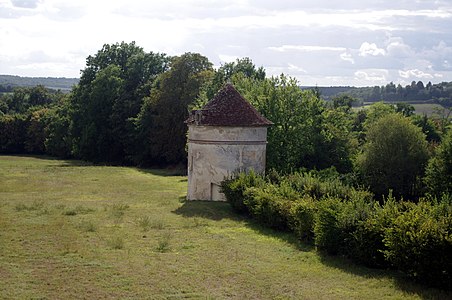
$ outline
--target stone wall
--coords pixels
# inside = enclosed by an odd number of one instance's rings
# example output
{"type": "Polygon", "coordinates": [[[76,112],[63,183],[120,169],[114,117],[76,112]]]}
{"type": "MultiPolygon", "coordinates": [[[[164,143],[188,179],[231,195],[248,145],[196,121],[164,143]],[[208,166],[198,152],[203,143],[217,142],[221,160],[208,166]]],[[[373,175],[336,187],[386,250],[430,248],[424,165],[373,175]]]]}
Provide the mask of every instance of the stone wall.
{"type": "Polygon", "coordinates": [[[225,199],[223,194],[219,192],[220,184],[224,179],[229,177],[237,172],[253,170],[260,173],[265,171],[266,141],[267,127],[227,127],[205,126],[190,125],[188,137],[188,191],[187,198],[190,200],[205,200],[224,201],[225,199]]]}

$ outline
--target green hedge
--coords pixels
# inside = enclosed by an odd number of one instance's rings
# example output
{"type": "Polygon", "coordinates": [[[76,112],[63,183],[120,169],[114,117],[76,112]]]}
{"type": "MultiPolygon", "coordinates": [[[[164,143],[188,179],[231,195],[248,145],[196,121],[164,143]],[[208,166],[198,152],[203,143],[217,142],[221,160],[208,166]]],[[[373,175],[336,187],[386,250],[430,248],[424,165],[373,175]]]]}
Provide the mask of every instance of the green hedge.
{"type": "Polygon", "coordinates": [[[450,204],[442,203],[436,205],[426,202],[421,202],[417,204],[409,203],[405,203],[407,209],[395,217],[390,227],[386,228],[384,242],[387,247],[385,251],[385,256],[392,265],[401,270],[417,281],[424,282],[441,287],[452,288],[452,207],[450,204]]]}
{"type": "Polygon", "coordinates": [[[322,179],[307,173],[297,173],[286,176],[276,176],[272,174],[265,178],[254,173],[240,175],[236,178],[223,182],[222,187],[227,199],[236,210],[246,213],[265,226],[281,230],[290,230],[301,240],[314,242],[318,250],[331,255],[340,255],[348,257],[356,262],[370,267],[387,268],[395,268],[404,272],[410,277],[429,285],[451,290],[452,276],[452,205],[449,197],[444,197],[444,201],[437,203],[424,200],[416,204],[409,202],[397,202],[392,196],[382,204],[373,200],[369,192],[344,185],[337,179],[322,179]]]}

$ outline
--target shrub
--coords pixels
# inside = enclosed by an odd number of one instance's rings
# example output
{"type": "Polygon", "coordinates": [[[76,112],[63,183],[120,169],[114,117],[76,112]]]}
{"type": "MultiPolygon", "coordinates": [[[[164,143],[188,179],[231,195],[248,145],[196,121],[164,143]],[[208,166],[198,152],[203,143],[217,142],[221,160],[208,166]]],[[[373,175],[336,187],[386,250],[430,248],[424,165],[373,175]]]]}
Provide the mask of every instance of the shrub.
{"type": "Polygon", "coordinates": [[[343,238],[342,233],[339,227],[339,215],[340,207],[343,203],[339,199],[335,198],[331,198],[325,200],[318,203],[318,210],[314,226],[315,244],[318,249],[325,252],[329,254],[335,255],[339,253],[339,249],[342,248],[343,238]]]}
{"type": "Polygon", "coordinates": [[[299,172],[288,175],[284,180],[286,182],[296,191],[305,196],[308,196],[317,199],[321,199],[327,197],[335,197],[343,199],[352,199],[354,196],[363,197],[370,200],[374,196],[370,192],[363,190],[357,190],[354,188],[341,182],[338,174],[337,176],[331,175],[325,176],[326,171],[322,172],[314,171],[307,172],[299,172]]]}
{"type": "Polygon", "coordinates": [[[410,203],[406,203],[406,210],[399,215],[393,222],[392,226],[386,229],[384,241],[387,248],[385,255],[389,262],[417,281],[444,288],[452,289],[452,234],[451,230],[452,226],[452,205],[444,203],[433,205],[424,201],[416,205],[410,203]]]}
{"type": "Polygon", "coordinates": [[[368,237],[369,233],[371,237],[373,232],[364,230],[366,222],[374,210],[372,202],[368,202],[364,196],[363,198],[356,198],[347,201],[337,198],[331,198],[318,202],[318,212],[314,227],[315,239],[315,243],[319,250],[323,250],[332,255],[340,254],[362,262],[361,257],[368,257],[367,252],[370,250],[366,248],[374,239],[368,237]]]}
{"type": "Polygon", "coordinates": [[[253,170],[248,173],[241,173],[235,178],[228,179],[222,182],[221,187],[222,192],[225,194],[227,200],[236,211],[242,213],[249,213],[248,207],[244,204],[245,198],[245,192],[247,188],[263,186],[265,183],[263,177],[257,174],[253,170]]]}
{"type": "Polygon", "coordinates": [[[310,173],[296,173],[288,176],[279,176],[270,183],[254,174],[248,175],[241,174],[237,180],[229,180],[226,186],[230,189],[226,197],[234,196],[239,204],[254,218],[264,226],[282,230],[291,230],[299,239],[308,241],[314,239],[317,249],[331,255],[343,255],[363,265],[382,268],[395,267],[419,281],[442,288],[451,288],[452,276],[452,231],[452,201],[450,195],[446,194],[438,201],[433,198],[430,202],[423,201],[418,204],[407,202],[399,202],[391,196],[381,204],[373,200],[371,193],[344,185],[334,178],[322,179],[310,173]]]}
{"type": "Polygon", "coordinates": [[[314,224],[315,218],[317,211],[317,203],[313,199],[309,197],[304,198],[299,200],[292,203],[289,214],[289,228],[295,233],[297,237],[301,240],[309,241],[313,239],[314,235],[314,224]]]}
{"type": "Polygon", "coordinates": [[[245,193],[246,198],[245,203],[251,215],[264,225],[274,229],[286,230],[289,228],[288,221],[289,214],[292,201],[282,195],[279,194],[278,187],[269,184],[266,188],[248,188],[245,193]]]}
{"type": "Polygon", "coordinates": [[[399,213],[399,206],[393,198],[390,198],[382,207],[378,202],[370,204],[366,207],[364,207],[364,211],[366,211],[366,217],[362,213],[362,218],[356,223],[356,227],[350,234],[351,238],[348,248],[348,256],[355,261],[369,267],[378,267],[382,268],[390,266],[385,257],[383,252],[387,249],[383,241],[386,227],[391,226],[393,220],[399,213]]]}

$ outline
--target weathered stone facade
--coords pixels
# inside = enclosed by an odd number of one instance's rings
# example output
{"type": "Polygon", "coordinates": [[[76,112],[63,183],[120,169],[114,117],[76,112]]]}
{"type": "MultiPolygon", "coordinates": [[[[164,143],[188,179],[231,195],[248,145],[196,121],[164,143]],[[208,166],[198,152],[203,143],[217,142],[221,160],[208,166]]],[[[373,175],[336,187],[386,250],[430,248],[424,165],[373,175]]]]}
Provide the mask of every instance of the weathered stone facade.
{"type": "Polygon", "coordinates": [[[222,181],[237,172],[253,170],[260,173],[264,172],[265,168],[266,147],[267,127],[273,123],[262,117],[231,85],[227,85],[202,110],[194,111],[187,122],[189,128],[188,133],[188,187],[187,200],[202,200],[225,201],[224,195],[220,191],[220,185],[222,181]]]}

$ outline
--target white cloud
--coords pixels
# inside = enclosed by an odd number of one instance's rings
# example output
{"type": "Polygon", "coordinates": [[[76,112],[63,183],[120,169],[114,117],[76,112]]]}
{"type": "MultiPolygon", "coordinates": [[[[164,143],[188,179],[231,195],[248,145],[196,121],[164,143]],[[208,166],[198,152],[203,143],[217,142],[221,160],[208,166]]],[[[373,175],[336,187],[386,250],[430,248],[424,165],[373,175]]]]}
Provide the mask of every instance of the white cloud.
{"type": "Polygon", "coordinates": [[[423,72],[423,71],[416,69],[411,69],[413,70],[402,71],[404,70],[399,70],[399,75],[403,78],[408,79],[408,78],[427,79],[433,79],[435,76],[431,74],[423,72]]]}
{"type": "Polygon", "coordinates": [[[236,61],[239,57],[234,55],[230,55],[220,54],[218,55],[221,62],[223,62],[227,63],[236,61]]]}
{"type": "Polygon", "coordinates": [[[359,55],[364,57],[369,56],[374,56],[385,55],[386,53],[386,51],[384,49],[380,48],[379,49],[375,43],[371,43],[365,42],[363,43],[362,43],[359,49],[359,55]]]}
{"type": "Polygon", "coordinates": [[[284,46],[274,47],[268,47],[269,50],[281,52],[294,51],[315,52],[316,51],[344,51],[347,49],[343,47],[322,46],[316,46],[296,45],[282,45],[284,46]]]}
{"type": "Polygon", "coordinates": [[[297,76],[303,84],[371,85],[380,83],[384,79],[395,82],[407,79],[401,76],[422,76],[419,72],[411,74],[410,70],[417,70],[445,80],[452,80],[452,3],[448,1],[429,0],[423,1],[384,1],[354,0],[338,2],[324,0],[312,1],[228,0],[209,1],[205,0],[130,0],[80,0],[71,2],[66,0],[12,0],[0,0],[0,72],[29,76],[79,76],[79,70],[84,68],[86,56],[96,53],[105,43],[128,42],[134,41],[147,51],[164,52],[170,55],[179,55],[187,51],[198,52],[207,56],[216,66],[248,55],[257,66],[263,66],[269,75],[282,73],[297,76]]]}
{"type": "Polygon", "coordinates": [[[386,48],[387,50],[388,55],[393,57],[400,58],[408,57],[413,56],[413,51],[409,45],[405,44],[405,43],[402,38],[398,37],[394,37],[396,38],[391,38],[388,40],[388,44],[386,48]]]}
{"type": "Polygon", "coordinates": [[[353,64],[355,63],[355,62],[351,54],[346,52],[345,52],[340,54],[340,58],[345,61],[347,61],[353,64]]]}
{"type": "Polygon", "coordinates": [[[39,0],[11,0],[11,4],[12,2],[13,6],[23,8],[36,8],[41,1],[39,0]]]}
{"type": "Polygon", "coordinates": [[[359,70],[354,73],[355,78],[362,81],[366,81],[376,83],[383,83],[387,81],[387,77],[389,73],[388,70],[382,69],[366,69],[364,70],[359,70]]]}
{"type": "Polygon", "coordinates": [[[288,65],[288,69],[290,72],[291,73],[307,73],[307,71],[301,67],[297,66],[293,64],[289,63],[288,65]]]}

